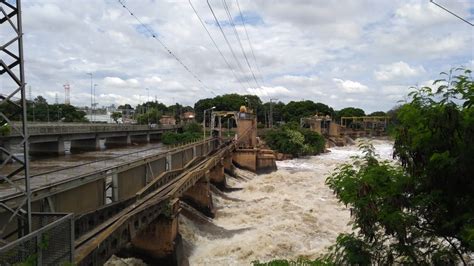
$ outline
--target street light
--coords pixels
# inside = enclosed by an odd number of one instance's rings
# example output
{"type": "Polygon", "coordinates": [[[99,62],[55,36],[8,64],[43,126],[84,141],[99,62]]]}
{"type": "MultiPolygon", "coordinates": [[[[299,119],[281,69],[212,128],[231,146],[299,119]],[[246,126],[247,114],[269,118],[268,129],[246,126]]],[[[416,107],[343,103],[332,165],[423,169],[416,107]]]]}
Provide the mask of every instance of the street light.
{"type": "Polygon", "coordinates": [[[93,73],[87,73],[85,74],[90,75],[91,85],[90,84],[91,88],[90,86],[91,92],[91,104],[90,117],[90,121],[92,124],[92,114],[93,98],[93,73]]]}
{"type": "MultiPolygon", "coordinates": [[[[98,85],[99,84],[94,84],[93,97],[93,106],[95,111],[97,106],[96,97],[96,88],[98,85]]],[[[94,119],[96,119],[96,113],[98,112],[94,112],[94,119]]]]}
{"type": "Polygon", "coordinates": [[[210,110],[212,110],[216,108],[214,105],[213,107],[212,107],[208,109],[204,110],[203,119],[203,137],[205,141],[206,138],[206,112],[210,110]]]}

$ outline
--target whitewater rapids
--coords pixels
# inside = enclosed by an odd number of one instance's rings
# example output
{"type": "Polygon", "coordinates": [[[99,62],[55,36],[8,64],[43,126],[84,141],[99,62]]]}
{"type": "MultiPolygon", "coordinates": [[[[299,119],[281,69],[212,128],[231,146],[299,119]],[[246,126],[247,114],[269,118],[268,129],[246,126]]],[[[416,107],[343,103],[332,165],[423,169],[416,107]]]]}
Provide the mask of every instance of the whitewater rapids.
{"type": "MultiPolygon", "coordinates": [[[[348,224],[350,217],[349,210],[336,199],[332,192],[325,184],[325,180],[338,164],[349,161],[351,156],[360,154],[356,146],[332,147],[329,152],[322,155],[277,162],[278,171],[264,175],[253,175],[249,172],[239,171],[239,173],[251,178],[244,180],[230,178],[229,182],[232,187],[239,187],[243,190],[226,193],[226,197],[214,195],[214,203],[217,208],[216,217],[210,223],[222,230],[212,230],[181,215],[179,229],[184,241],[190,246],[189,265],[248,265],[256,259],[262,262],[274,259],[295,259],[299,257],[314,258],[325,252],[326,248],[334,243],[339,233],[348,232],[352,229],[348,224]]],[[[393,142],[380,140],[371,140],[382,159],[391,159],[393,142]]]]}

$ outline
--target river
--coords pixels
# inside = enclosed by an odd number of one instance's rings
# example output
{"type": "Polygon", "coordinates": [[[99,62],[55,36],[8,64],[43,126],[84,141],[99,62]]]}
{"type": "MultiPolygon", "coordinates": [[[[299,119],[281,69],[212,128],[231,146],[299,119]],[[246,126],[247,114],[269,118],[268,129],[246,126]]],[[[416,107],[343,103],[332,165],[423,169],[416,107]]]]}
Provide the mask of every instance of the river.
{"type": "MultiPolygon", "coordinates": [[[[349,210],[339,202],[325,183],[326,176],[332,172],[336,166],[349,160],[351,156],[360,154],[356,145],[331,148],[329,152],[322,155],[277,162],[278,170],[270,174],[256,175],[246,171],[239,170],[239,174],[245,176],[247,180],[228,178],[229,186],[242,189],[237,191],[213,195],[216,209],[216,216],[213,220],[202,218],[199,214],[187,211],[179,219],[179,230],[184,241],[184,248],[190,265],[249,265],[253,260],[266,261],[274,259],[295,259],[299,257],[314,258],[323,253],[328,246],[333,245],[339,233],[348,232],[352,229],[348,224],[350,217],[349,210]]],[[[392,159],[392,142],[384,140],[372,140],[378,154],[384,159],[392,159]]]]}

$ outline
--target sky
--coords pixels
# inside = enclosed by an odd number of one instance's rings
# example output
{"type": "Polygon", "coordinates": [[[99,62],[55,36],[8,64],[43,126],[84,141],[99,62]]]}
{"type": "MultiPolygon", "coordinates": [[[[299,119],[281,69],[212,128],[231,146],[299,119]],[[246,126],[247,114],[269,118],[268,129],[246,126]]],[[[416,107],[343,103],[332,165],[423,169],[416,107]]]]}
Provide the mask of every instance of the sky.
{"type": "MultiPolygon", "coordinates": [[[[91,105],[91,75],[96,92],[96,101],[99,106],[118,105],[128,103],[133,105],[155,99],[168,105],[176,102],[192,106],[197,100],[227,93],[256,94],[265,102],[275,98],[286,103],[292,100],[311,100],[327,104],[336,109],[352,106],[362,108],[368,112],[390,109],[406,98],[410,87],[429,85],[443,72],[462,65],[474,70],[474,28],[426,0],[354,0],[350,1],[294,0],[281,1],[259,0],[225,0],[240,40],[241,46],[228,19],[223,0],[208,0],[235,54],[235,60],[205,0],[191,0],[223,55],[224,60],[212,42],[187,0],[129,0],[123,2],[143,23],[145,28],[115,0],[23,0],[23,23],[26,81],[33,97],[43,95],[49,102],[64,101],[64,84],[69,83],[71,90],[71,104],[80,106],[91,105]],[[159,44],[158,39],[193,73],[188,71],[159,44]],[[157,39],[153,38],[146,28],[153,30],[157,39]]],[[[437,0],[436,2],[474,23],[474,0],[437,0]]],[[[12,86],[3,74],[0,80],[0,92],[10,91],[12,86]]],[[[0,31],[0,35],[7,35],[6,31],[0,31]]]]}

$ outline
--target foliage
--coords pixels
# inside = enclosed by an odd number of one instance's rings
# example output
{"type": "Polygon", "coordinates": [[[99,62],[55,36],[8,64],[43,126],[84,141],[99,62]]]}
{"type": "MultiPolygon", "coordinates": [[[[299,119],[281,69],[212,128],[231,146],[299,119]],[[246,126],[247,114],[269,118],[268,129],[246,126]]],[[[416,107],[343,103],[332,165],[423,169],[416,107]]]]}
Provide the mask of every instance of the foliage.
{"type": "Polygon", "coordinates": [[[341,202],[350,207],[354,233],[340,235],[326,258],[340,264],[445,264],[465,263],[463,256],[474,251],[474,152],[474,114],[473,103],[474,85],[469,69],[455,76],[455,70],[448,73],[441,73],[448,78],[437,80],[433,85],[439,85],[435,91],[428,87],[418,89],[411,93],[412,101],[400,107],[397,117],[399,121],[395,131],[394,155],[400,160],[401,165],[395,165],[379,160],[370,144],[362,144],[363,156],[354,158],[354,161],[340,166],[326,181],[341,202]]]}
{"type": "Polygon", "coordinates": [[[185,132],[198,133],[202,134],[203,131],[202,126],[201,124],[194,122],[190,123],[189,123],[183,126],[183,131],[185,132]]]}
{"type": "Polygon", "coordinates": [[[168,145],[173,145],[190,142],[195,141],[201,138],[202,138],[202,133],[190,132],[177,133],[171,132],[167,132],[163,134],[162,139],[163,144],[168,145]]]}
{"type": "Polygon", "coordinates": [[[291,101],[286,105],[284,106],[283,111],[283,119],[287,122],[299,122],[301,118],[306,117],[313,116],[318,113],[322,115],[328,115],[332,116],[334,114],[334,110],[330,107],[324,104],[320,103],[315,103],[309,99],[304,101],[291,101]]]}
{"type": "Polygon", "coordinates": [[[299,258],[296,260],[275,260],[268,262],[252,261],[253,266],[316,266],[333,265],[332,263],[324,259],[319,259],[311,260],[303,258],[299,258]]]}
{"type": "Polygon", "coordinates": [[[361,117],[366,115],[363,109],[352,107],[346,107],[336,112],[335,116],[335,120],[339,122],[342,117],[361,117]]]}
{"type": "Polygon", "coordinates": [[[118,123],[118,119],[122,118],[122,113],[120,112],[113,112],[110,116],[112,120],[116,123],[118,123]]]}
{"type": "Polygon", "coordinates": [[[150,108],[144,113],[140,114],[136,114],[136,119],[138,124],[157,124],[161,123],[159,121],[162,116],[162,113],[160,112],[155,108],[150,108]]]}
{"type": "Polygon", "coordinates": [[[0,136],[6,136],[10,135],[10,134],[12,130],[11,125],[7,124],[4,124],[0,126],[0,136]]]}
{"type": "Polygon", "coordinates": [[[380,111],[376,111],[371,113],[367,116],[386,116],[387,114],[386,112],[380,111]]]}
{"type": "Polygon", "coordinates": [[[202,130],[202,126],[200,124],[196,123],[189,123],[183,127],[183,132],[181,133],[169,132],[164,133],[162,137],[162,140],[163,144],[168,145],[173,145],[195,141],[202,138],[203,136],[202,130]]]}
{"type": "Polygon", "coordinates": [[[309,130],[310,129],[300,129],[297,123],[291,123],[279,128],[270,130],[265,134],[264,138],[268,146],[272,149],[282,153],[291,154],[294,156],[307,155],[314,155],[324,151],[325,141],[323,137],[317,133],[309,130]]]}

